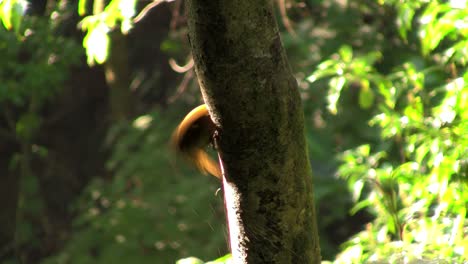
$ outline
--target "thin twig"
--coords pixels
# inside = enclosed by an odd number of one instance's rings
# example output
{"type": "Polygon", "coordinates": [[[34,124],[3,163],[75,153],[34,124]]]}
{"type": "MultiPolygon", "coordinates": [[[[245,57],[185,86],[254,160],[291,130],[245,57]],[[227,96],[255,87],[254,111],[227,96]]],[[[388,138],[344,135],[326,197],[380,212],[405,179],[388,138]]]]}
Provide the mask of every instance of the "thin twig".
{"type": "Polygon", "coordinates": [[[174,8],[172,12],[172,16],[170,24],[170,30],[173,31],[175,30],[179,21],[180,15],[180,11],[182,0],[178,0],[176,3],[174,8]]]}
{"type": "Polygon", "coordinates": [[[134,23],[138,23],[149,11],[150,10],[163,2],[165,2],[165,0],[156,0],[144,7],[143,9],[133,20],[134,23]]]}
{"type": "Polygon", "coordinates": [[[187,71],[184,76],[182,81],[178,87],[176,93],[168,99],[170,101],[168,102],[173,102],[184,92],[188,85],[191,79],[193,79],[193,69],[188,71],[187,71]]]}
{"type": "Polygon", "coordinates": [[[169,64],[170,66],[175,72],[182,73],[189,71],[194,65],[194,63],[193,58],[189,58],[191,59],[187,62],[187,64],[182,66],[178,65],[176,61],[172,58],[170,59],[169,60],[169,64]]]}
{"type": "Polygon", "coordinates": [[[278,0],[278,4],[282,20],[284,25],[286,29],[293,37],[297,37],[297,35],[292,26],[291,22],[288,17],[287,14],[286,4],[286,0],[278,0]]]}

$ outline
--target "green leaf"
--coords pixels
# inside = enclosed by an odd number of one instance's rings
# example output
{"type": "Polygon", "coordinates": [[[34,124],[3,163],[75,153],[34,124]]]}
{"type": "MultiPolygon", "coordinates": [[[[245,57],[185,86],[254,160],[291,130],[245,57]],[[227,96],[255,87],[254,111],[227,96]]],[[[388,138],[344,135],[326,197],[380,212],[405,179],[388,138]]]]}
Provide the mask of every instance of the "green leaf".
{"type": "Polygon", "coordinates": [[[187,258],[181,259],[176,262],[176,264],[201,264],[205,263],[201,260],[197,258],[193,257],[191,257],[187,258]]]}
{"type": "Polygon", "coordinates": [[[422,122],[424,117],[423,106],[421,99],[421,97],[417,96],[419,97],[415,97],[409,102],[409,106],[405,107],[404,114],[410,121],[422,122]]]}
{"type": "Polygon", "coordinates": [[[79,0],[78,5],[78,13],[80,16],[84,16],[86,14],[87,8],[87,1],[89,0],[79,0]]]}
{"type": "Polygon", "coordinates": [[[123,20],[128,20],[134,17],[135,13],[136,13],[135,9],[137,0],[121,0],[119,3],[118,7],[123,20]]]}
{"type": "Polygon", "coordinates": [[[352,215],[356,214],[359,211],[367,207],[369,207],[373,206],[373,202],[370,200],[367,199],[359,202],[355,205],[353,207],[350,211],[350,214],[352,215]]]}
{"type": "Polygon", "coordinates": [[[361,87],[359,95],[359,104],[363,109],[367,109],[371,108],[374,102],[375,97],[374,93],[371,88],[370,90],[369,83],[367,80],[362,80],[361,83],[361,87]]]}
{"type": "Polygon", "coordinates": [[[398,29],[400,35],[406,42],[407,40],[407,33],[411,28],[413,18],[415,13],[415,9],[408,3],[402,3],[402,4],[398,6],[398,15],[397,22],[399,26],[398,29]]]}
{"type": "Polygon", "coordinates": [[[330,87],[327,98],[328,102],[328,106],[327,106],[329,110],[332,114],[336,114],[337,112],[337,103],[339,99],[341,92],[342,89],[346,83],[346,79],[344,77],[340,76],[341,77],[335,77],[330,80],[330,87]]]}
{"type": "Polygon", "coordinates": [[[357,153],[362,156],[364,157],[368,157],[370,153],[370,145],[368,144],[367,144],[359,146],[356,150],[356,154],[357,153]]]}
{"type": "Polygon", "coordinates": [[[11,21],[13,28],[18,35],[20,31],[20,26],[24,15],[26,10],[27,4],[28,4],[27,1],[23,0],[16,0],[13,6],[12,10],[11,21]]]}
{"type": "Polygon", "coordinates": [[[205,264],[227,264],[231,262],[232,258],[231,254],[228,254],[224,256],[217,259],[213,261],[208,262],[205,264]]]}
{"type": "Polygon", "coordinates": [[[352,195],[354,201],[358,201],[361,196],[362,191],[365,185],[365,181],[361,179],[359,179],[354,183],[352,195]]]}
{"type": "Polygon", "coordinates": [[[348,45],[345,45],[341,47],[338,52],[342,60],[346,63],[350,63],[352,60],[353,56],[353,52],[352,48],[348,45]]]}
{"type": "Polygon", "coordinates": [[[335,69],[329,69],[325,70],[322,70],[314,72],[314,73],[307,78],[307,82],[308,81],[312,83],[320,79],[324,79],[323,78],[337,75],[337,70],[335,69]]]}
{"type": "Polygon", "coordinates": [[[383,57],[381,52],[374,51],[376,52],[370,52],[366,54],[366,55],[361,58],[368,66],[370,66],[374,64],[383,57]]]}
{"type": "Polygon", "coordinates": [[[91,30],[99,24],[99,20],[98,16],[88,16],[84,18],[78,23],[78,27],[82,29],[84,31],[88,30],[89,31],[91,30]]]}
{"type": "Polygon", "coordinates": [[[421,35],[422,51],[424,55],[426,55],[437,47],[442,39],[444,39],[447,35],[456,30],[455,25],[456,17],[459,15],[458,10],[452,10],[449,5],[443,4],[436,2],[431,2],[426,9],[422,16],[420,20],[422,25],[421,35]]]}
{"type": "Polygon", "coordinates": [[[1,16],[2,22],[6,29],[10,30],[12,26],[11,23],[11,9],[12,11],[11,5],[11,1],[5,0],[7,1],[2,2],[0,6],[1,16]]]}
{"type": "Polygon", "coordinates": [[[311,82],[312,83],[320,79],[331,76],[338,75],[339,75],[339,66],[337,61],[333,60],[327,60],[317,65],[317,69],[314,73],[307,77],[307,81],[311,82]]]}
{"type": "Polygon", "coordinates": [[[100,23],[94,28],[89,30],[83,41],[83,45],[86,49],[87,56],[88,60],[87,61],[89,65],[93,65],[95,60],[99,65],[105,62],[108,56],[109,49],[110,39],[107,33],[109,29],[104,23],[100,23]]]}
{"type": "Polygon", "coordinates": [[[14,29],[17,34],[19,33],[21,22],[25,12],[28,4],[26,0],[5,0],[0,2],[0,17],[4,26],[9,30],[14,29]]]}

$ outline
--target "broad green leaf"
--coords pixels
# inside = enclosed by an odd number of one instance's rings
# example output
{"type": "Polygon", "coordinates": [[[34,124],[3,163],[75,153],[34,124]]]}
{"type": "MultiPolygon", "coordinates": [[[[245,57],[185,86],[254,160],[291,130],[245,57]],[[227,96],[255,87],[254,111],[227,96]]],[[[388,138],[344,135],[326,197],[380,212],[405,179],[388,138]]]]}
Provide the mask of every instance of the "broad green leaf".
{"type": "Polygon", "coordinates": [[[87,8],[87,1],[89,0],[79,0],[78,5],[78,13],[80,16],[84,16],[86,14],[87,8]]]}
{"type": "Polygon", "coordinates": [[[309,76],[307,78],[308,81],[312,83],[320,79],[331,76],[338,75],[339,71],[339,69],[338,62],[334,60],[327,60],[317,65],[317,70],[309,76]]]}
{"type": "Polygon", "coordinates": [[[414,96],[409,103],[409,104],[406,108],[405,106],[404,114],[410,121],[411,122],[422,122],[424,117],[423,106],[423,105],[421,101],[421,97],[417,96],[414,96]]]}
{"type": "Polygon", "coordinates": [[[176,264],[201,264],[205,263],[201,260],[197,258],[193,257],[191,257],[187,258],[181,259],[176,262],[176,264]]]}
{"type": "Polygon", "coordinates": [[[356,150],[359,155],[366,157],[368,157],[370,153],[370,145],[368,144],[363,145],[359,146],[356,150]]]}
{"type": "Polygon", "coordinates": [[[12,26],[11,23],[11,14],[12,10],[11,6],[12,4],[10,0],[5,0],[4,2],[0,3],[1,13],[2,17],[1,15],[2,22],[6,29],[10,30],[12,26]]]}
{"type": "Polygon", "coordinates": [[[335,69],[325,69],[327,70],[322,70],[314,72],[314,73],[307,78],[307,82],[308,80],[311,84],[312,83],[320,79],[324,79],[323,78],[337,75],[337,70],[335,69]]]}
{"type": "Polygon", "coordinates": [[[437,47],[442,39],[455,30],[455,25],[453,19],[458,16],[458,10],[452,10],[448,5],[444,4],[440,4],[436,2],[431,2],[426,9],[421,18],[420,21],[422,25],[421,35],[422,51],[424,55],[428,54],[437,47]]]}
{"type": "Polygon", "coordinates": [[[335,77],[330,80],[329,85],[330,83],[330,87],[327,98],[328,102],[328,106],[327,106],[329,110],[332,114],[336,114],[337,112],[337,103],[339,99],[341,92],[342,89],[346,83],[346,79],[343,77],[335,77]]]}
{"type": "Polygon", "coordinates": [[[366,55],[362,57],[362,60],[365,61],[368,66],[370,66],[374,64],[379,60],[382,58],[382,53],[377,51],[373,51],[375,52],[370,52],[366,54],[366,55]]]}
{"type": "Polygon", "coordinates": [[[393,109],[395,106],[395,88],[392,83],[392,82],[383,78],[380,79],[375,80],[373,80],[377,85],[378,90],[380,95],[384,97],[385,106],[391,108],[389,109],[393,109]]]}
{"type": "Polygon", "coordinates": [[[328,60],[324,61],[317,66],[317,69],[321,70],[330,69],[330,68],[334,69],[336,68],[336,64],[339,63],[335,60],[328,60]]]}
{"type": "Polygon", "coordinates": [[[352,61],[353,55],[353,51],[351,47],[347,45],[345,45],[341,47],[338,52],[342,60],[346,63],[350,63],[352,61]]]}
{"type": "Polygon", "coordinates": [[[449,0],[448,3],[449,4],[451,8],[458,9],[466,9],[468,6],[468,1],[464,0],[449,0]]]}
{"type": "Polygon", "coordinates": [[[372,201],[367,199],[362,201],[361,201],[356,204],[350,211],[350,214],[353,215],[357,213],[359,211],[367,207],[370,207],[374,205],[372,201]]]}
{"type": "Polygon", "coordinates": [[[433,108],[433,112],[435,117],[439,121],[440,125],[446,123],[452,123],[455,118],[457,114],[457,104],[458,100],[459,92],[465,84],[463,78],[458,78],[453,80],[444,87],[447,92],[442,102],[439,106],[433,108]]]}
{"type": "Polygon", "coordinates": [[[5,0],[0,2],[0,18],[4,26],[9,30],[13,29],[18,34],[20,30],[21,21],[27,8],[28,2],[25,0],[5,0]]]}
{"type": "Polygon", "coordinates": [[[411,28],[412,23],[414,15],[416,10],[408,3],[402,3],[402,4],[398,6],[398,13],[397,22],[399,27],[398,28],[399,33],[403,40],[407,41],[407,33],[411,28]]]}
{"type": "Polygon", "coordinates": [[[89,31],[91,30],[99,24],[99,20],[98,16],[88,16],[84,18],[79,22],[78,27],[82,29],[84,31],[88,30],[89,31]]]}
{"type": "Polygon", "coordinates": [[[118,7],[122,17],[124,18],[123,20],[129,19],[133,18],[135,14],[136,0],[121,0],[119,3],[118,7]]]}
{"type": "Polygon", "coordinates": [[[107,34],[109,29],[102,23],[90,30],[89,30],[83,41],[83,45],[86,49],[87,56],[88,60],[87,61],[89,65],[93,65],[95,60],[99,64],[104,63],[107,58],[109,50],[109,46],[110,40],[108,34],[107,34]]]}
{"type": "Polygon", "coordinates": [[[359,95],[359,103],[360,107],[364,109],[368,109],[371,108],[374,102],[375,97],[374,93],[371,88],[370,90],[369,83],[367,80],[362,80],[361,83],[361,87],[359,95]]]}
{"type": "Polygon", "coordinates": [[[133,23],[131,19],[126,19],[121,22],[121,32],[124,34],[128,34],[128,33],[133,27],[133,23]]]}
{"type": "MultiPolygon", "coordinates": [[[[467,119],[468,121],[468,87],[464,87],[458,94],[457,98],[456,111],[460,116],[462,120],[466,121],[467,119]]],[[[464,79],[465,83],[466,83],[465,77],[464,79]]]]}
{"type": "Polygon", "coordinates": [[[232,261],[232,257],[231,254],[228,254],[224,256],[217,259],[213,261],[208,262],[205,264],[228,264],[232,261]]]}
{"type": "Polygon", "coordinates": [[[364,188],[365,182],[363,179],[358,179],[354,184],[352,192],[352,196],[354,201],[358,201],[360,199],[363,188],[364,188]]]}

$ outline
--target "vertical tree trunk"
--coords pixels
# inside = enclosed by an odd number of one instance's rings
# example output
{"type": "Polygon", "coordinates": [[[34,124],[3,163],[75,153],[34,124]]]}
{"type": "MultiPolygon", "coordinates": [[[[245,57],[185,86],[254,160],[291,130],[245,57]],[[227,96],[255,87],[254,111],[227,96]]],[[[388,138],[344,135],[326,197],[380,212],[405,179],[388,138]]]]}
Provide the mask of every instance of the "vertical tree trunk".
{"type": "Polygon", "coordinates": [[[133,96],[130,87],[130,74],[128,56],[127,39],[121,32],[116,30],[110,34],[111,36],[111,46],[108,59],[104,65],[106,80],[110,90],[109,94],[111,115],[113,121],[125,120],[131,117],[133,113],[133,96]]]}
{"type": "MultiPolygon", "coordinates": [[[[130,75],[128,55],[127,39],[120,30],[116,30],[110,33],[111,41],[110,40],[111,45],[107,60],[104,65],[106,81],[109,88],[109,97],[110,113],[112,121],[119,121],[129,119],[133,113],[133,97],[130,88],[130,84],[131,80],[130,75]]],[[[100,14],[104,9],[106,1],[102,0],[98,0],[93,2],[93,14],[100,14]]]]}
{"type": "Polygon", "coordinates": [[[223,163],[225,175],[224,182],[225,199],[230,232],[230,239],[234,263],[320,263],[320,254],[313,199],[311,171],[307,155],[302,108],[298,88],[287,61],[271,6],[271,1],[263,0],[254,1],[246,0],[233,1],[227,0],[187,0],[189,36],[197,73],[204,98],[208,105],[212,116],[219,129],[217,138],[218,150],[223,163]]]}

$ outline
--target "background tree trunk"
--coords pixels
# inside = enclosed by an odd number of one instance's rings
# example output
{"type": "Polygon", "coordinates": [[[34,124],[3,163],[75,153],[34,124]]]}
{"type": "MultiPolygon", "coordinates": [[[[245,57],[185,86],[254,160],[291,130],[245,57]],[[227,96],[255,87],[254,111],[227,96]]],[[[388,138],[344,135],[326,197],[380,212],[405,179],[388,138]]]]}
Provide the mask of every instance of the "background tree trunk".
{"type": "Polygon", "coordinates": [[[230,232],[230,240],[234,263],[320,263],[320,254],[313,199],[311,171],[307,155],[302,107],[296,81],[292,74],[283,48],[270,1],[255,1],[243,0],[237,1],[221,0],[211,1],[187,0],[189,36],[197,73],[204,98],[219,129],[217,142],[225,173],[224,186],[226,207],[230,232]]]}
{"type": "Polygon", "coordinates": [[[104,65],[106,80],[110,90],[109,93],[109,97],[111,117],[113,121],[118,121],[125,120],[131,117],[133,113],[133,95],[130,89],[130,73],[129,69],[127,41],[126,37],[119,31],[115,31],[111,33],[111,46],[108,60],[104,65]]]}

